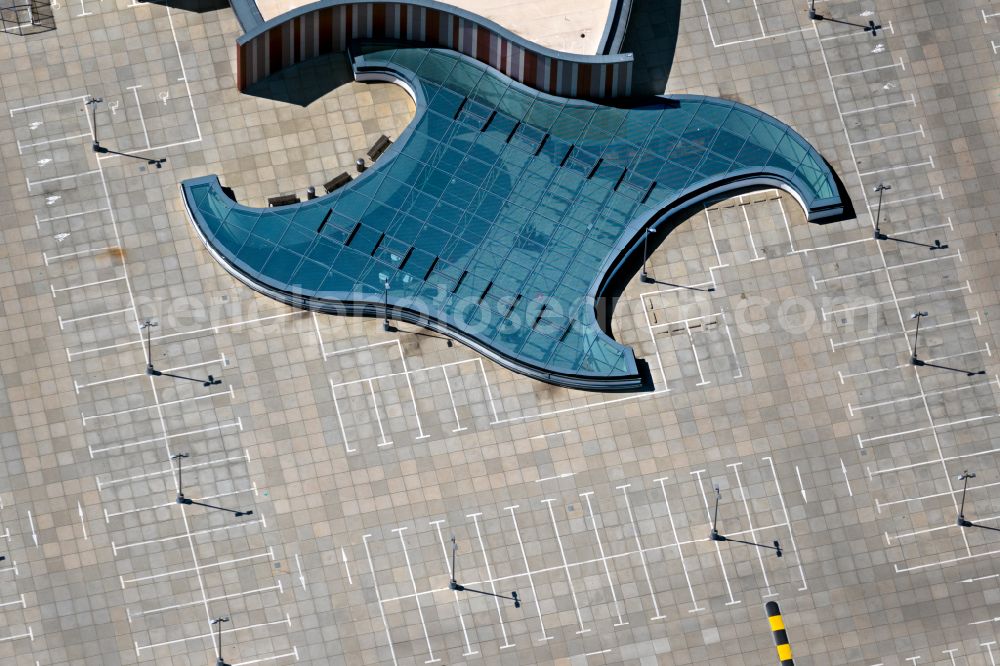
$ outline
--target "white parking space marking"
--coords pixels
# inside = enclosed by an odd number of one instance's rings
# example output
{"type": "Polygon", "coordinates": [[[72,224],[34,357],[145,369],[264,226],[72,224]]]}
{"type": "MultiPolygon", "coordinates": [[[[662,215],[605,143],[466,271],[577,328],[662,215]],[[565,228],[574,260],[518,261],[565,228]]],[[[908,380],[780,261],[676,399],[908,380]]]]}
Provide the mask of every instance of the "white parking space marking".
{"type": "Polygon", "coordinates": [[[110,317],[120,314],[131,312],[131,307],[127,307],[105,312],[89,315],[65,319],[60,316],[58,316],[59,325],[61,330],[65,330],[65,325],[70,324],[74,324],[78,322],[91,320],[99,318],[110,317]]]}
{"type": "MultiPolygon", "coordinates": [[[[138,611],[129,611],[129,621],[133,618],[162,613],[173,610],[195,606],[202,604],[202,600],[199,599],[195,601],[167,606],[138,611]]],[[[209,602],[223,601],[240,597],[252,594],[262,593],[276,590],[283,595],[283,587],[280,581],[276,585],[250,590],[237,592],[218,596],[208,599],[209,602]]]]}
{"type": "Polygon", "coordinates": [[[0,603],[0,608],[3,608],[12,606],[16,606],[20,605],[23,610],[27,608],[25,600],[23,593],[22,593],[19,598],[13,601],[0,603]]]}
{"type": "Polygon", "coordinates": [[[48,146],[58,143],[77,141],[81,139],[90,139],[90,133],[83,133],[27,143],[21,143],[18,139],[17,144],[19,154],[23,155],[25,151],[32,150],[36,148],[48,146]]]}
{"type": "Polygon", "coordinates": [[[917,135],[919,134],[923,138],[927,138],[922,124],[918,124],[918,129],[910,131],[888,135],[884,135],[869,139],[857,141],[850,141],[848,142],[851,147],[883,142],[917,135]]]}
{"type": "MultiPolygon", "coordinates": [[[[173,476],[175,470],[171,464],[167,469],[163,469],[152,472],[144,473],[127,477],[113,478],[110,480],[101,482],[97,476],[99,490],[116,485],[125,484],[140,479],[144,479],[169,475],[173,476]]],[[[229,462],[245,460],[249,461],[249,454],[245,449],[242,456],[234,456],[202,463],[196,463],[184,466],[184,470],[188,470],[221,465],[229,462]]]]}
{"type": "Polygon", "coordinates": [[[933,191],[928,193],[884,201],[883,204],[883,208],[929,199],[939,199],[943,200],[945,198],[943,188],[942,186],[938,186],[937,191],[933,191]]]}
{"type": "MultiPolygon", "coordinates": [[[[210,569],[219,569],[231,564],[239,564],[263,558],[274,560],[273,554],[269,551],[266,552],[244,557],[204,564],[177,570],[170,570],[154,574],[136,577],[127,579],[120,575],[120,581],[122,589],[126,589],[126,585],[139,583],[182,575],[187,573],[198,572],[210,569]]],[[[198,603],[202,603],[200,599],[198,603]]]]}
{"type": "Polygon", "coordinates": [[[49,183],[60,182],[68,180],[73,180],[77,178],[84,178],[99,173],[99,171],[95,169],[75,174],[54,177],[33,181],[27,178],[26,179],[26,185],[29,192],[35,187],[49,183]]]}
{"type": "Polygon", "coordinates": [[[266,525],[263,519],[254,521],[241,522],[229,525],[177,535],[125,544],[116,545],[114,541],[111,542],[113,553],[117,555],[118,551],[144,547],[153,544],[163,543],[181,540],[189,540],[202,535],[241,529],[246,529],[253,525],[260,524],[266,525]]]}
{"type": "Polygon", "coordinates": [[[614,581],[613,582],[608,564],[608,559],[605,552],[602,539],[598,530],[591,501],[590,496],[594,494],[592,490],[579,495],[585,499],[587,504],[590,523],[593,530],[600,555],[600,559],[608,582],[608,586],[611,593],[618,621],[614,626],[617,627],[629,624],[627,621],[624,621],[619,603],[614,581]]]}
{"type": "Polygon", "coordinates": [[[32,539],[36,549],[39,545],[39,541],[33,517],[31,510],[27,510],[27,516],[31,532],[32,539]]]}
{"type": "Polygon", "coordinates": [[[965,292],[972,293],[971,284],[967,281],[965,287],[960,287],[937,290],[906,296],[899,297],[894,300],[890,300],[876,301],[860,305],[852,306],[848,306],[827,311],[821,308],[821,315],[825,321],[828,316],[838,314],[871,308],[878,308],[883,306],[912,301],[924,301],[936,296],[959,292],[965,292]]]}
{"type": "Polygon", "coordinates": [[[500,605],[494,578],[492,574],[486,549],[482,536],[479,524],[478,518],[483,513],[475,513],[465,516],[473,519],[477,537],[479,542],[487,575],[487,579],[486,583],[489,585],[494,596],[493,599],[495,603],[502,635],[505,643],[499,649],[505,649],[516,646],[510,642],[507,633],[500,605]]]}
{"type": "Polygon", "coordinates": [[[135,85],[126,87],[126,90],[130,90],[134,95],[136,106],[146,143],[146,149],[148,150],[152,148],[149,138],[148,130],[145,121],[142,110],[142,103],[139,97],[138,89],[142,87],[142,84],[135,85]]]}
{"type": "Polygon", "coordinates": [[[852,76],[861,75],[871,72],[898,68],[902,71],[906,70],[902,56],[897,63],[887,65],[875,66],[853,71],[832,75],[831,78],[836,79],[852,76]]]}
{"type": "Polygon", "coordinates": [[[960,392],[984,386],[990,386],[995,383],[1000,389],[1000,376],[995,376],[995,378],[986,382],[961,386],[937,391],[923,392],[919,394],[856,406],[848,402],[848,412],[852,417],[858,412],[906,402],[917,401],[926,401],[926,398],[941,395],[960,392]]]}
{"type": "Polygon", "coordinates": [[[656,620],[663,619],[665,616],[661,613],[654,589],[652,585],[644,550],[641,544],[638,527],[634,517],[628,495],[628,489],[632,484],[626,484],[615,487],[622,491],[634,538],[650,594],[655,614],[650,620],[656,620]]]}
{"type": "Polygon", "coordinates": [[[50,106],[69,104],[77,105],[88,98],[87,94],[55,100],[49,101],[18,107],[12,107],[9,111],[11,118],[14,118],[15,114],[50,106]]]}
{"type": "Polygon", "coordinates": [[[33,642],[34,640],[34,634],[33,630],[31,626],[27,626],[27,631],[23,633],[15,634],[3,637],[0,637],[0,643],[13,641],[28,638],[33,642]]]}
{"type": "Polygon", "coordinates": [[[99,453],[105,453],[111,451],[120,451],[124,449],[154,443],[173,440],[184,437],[188,437],[204,433],[216,431],[222,431],[228,428],[235,428],[242,431],[242,422],[238,419],[236,421],[184,432],[173,433],[169,435],[155,437],[123,444],[99,448],[90,448],[90,453],[91,457],[99,453]]]}
{"type": "Polygon", "coordinates": [[[543,616],[540,603],[535,586],[534,581],[528,561],[524,545],[516,518],[515,509],[519,508],[519,505],[513,505],[505,508],[504,510],[510,511],[512,521],[522,557],[525,567],[525,571],[538,614],[540,628],[542,636],[539,641],[544,642],[555,638],[547,634],[544,625],[543,616]]]}
{"type": "MultiPolygon", "coordinates": [[[[396,533],[399,537],[407,569],[414,593],[418,590],[411,564],[403,533],[408,528],[403,527],[393,529],[392,532],[396,533]]],[[[430,658],[424,661],[425,664],[435,663],[441,660],[434,657],[433,650],[430,640],[419,596],[416,596],[415,599],[419,616],[430,658]]]]}
{"type": "MultiPolygon", "coordinates": [[[[746,515],[751,540],[756,543],[758,538],[753,526],[752,516],[742,481],[739,474],[739,468],[743,463],[733,463],[726,466],[732,469],[735,476],[746,515]]],[[[755,548],[756,553],[762,573],[767,594],[763,595],[764,598],[778,596],[772,590],[764,565],[762,553],[760,548],[755,548]]]]}
{"type": "Polygon", "coordinates": [[[112,418],[127,414],[145,411],[159,411],[162,407],[208,400],[221,396],[227,396],[232,400],[234,397],[231,384],[228,390],[224,391],[216,392],[205,395],[186,398],[128,409],[110,413],[87,415],[80,415],[85,426],[89,420],[112,418]]]}
{"type": "Polygon", "coordinates": [[[54,299],[58,293],[73,291],[78,289],[82,289],[125,280],[125,276],[121,276],[113,278],[75,285],[60,288],[50,287],[54,299]]]}
{"type": "Polygon", "coordinates": [[[822,278],[818,279],[813,277],[813,282],[815,289],[820,284],[845,280],[850,278],[876,274],[881,274],[887,271],[897,270],[918,265],[956,258],[962,261],[960,251],[954,254],[948,255],[940,255],[926,259],[913,261],[901,264],[890,265],[887,267],[875,268],[848,274],[838,275],[827,278],[822,278]]]}
{"type": "Polygon", "coordinates": [[[916,98],[912,93],[909,98],[909,99],[862,108],[842,112],[842,116],[847,116],[866,113],[899,106],[916,106],[916,98]]]}
{"type": "Polygon", "coordinates": [[[859,175],[863,177],[883,173],[889,173],[904,170],[915,169],[927,166],[933,169],[935,166],[932,155],[925,161],[916,163],[893,166],[862,172],[859,175]]]}
{"type": "MultiPolygon", "coordinates": [[[[112,383],[126,381],[147,376],[145,372],[141,373],[135,373],[98,381],[83,383],[78,383],[74,380],[75,391],[78,395],[81,389],[104,385],[112,383]]],[[[220,359],[183,365],[160,370],[161,373],[174,373],[200,367],[206,367],[218,364],[224,368],[227,364],[227,360],[224,353],[220,359]]],[[[93,315],[96,316],[104,316],[102,315],[93,315]]]]}
{"type": "Polygon", "coordinates": [[[690,577],[681,546],[672,512],[670,508],[669,502],[664,482],[669,477],[662,477],[653,481],[659,483],[662,491],[665,505],[674,541],[674,545],[681,563],[683,573],[687,584],[693,607],[687,611],[690,613],[705,610],[704,608],[699,606],[694,594],[693,588],[690,577]]]}
{"type": "MultiPolygon", "coordinates": [[[[831,341],[831,346],[835,352],[838,347],[853,345],[891,337],[896,337],[900,334],[892,332],[887,332],[870,336],[846,340],[838,342],[831,341]]],[[[982,321],[977,311],[974,317],[936,324],[930,325],[924,325],[920,328],[923,331],[937,330],[972,323],[977,325],[981,325],[982,321]]],[[[908,337],[913,331],[905,328],[903,332],[908,337]]],[[[930,363],[930,358],[925,360],[930,363]]]]}
{"type": "MultiPolygon", "coordinates": [[[[884,368],[878,368],[868,371],[852,373],[843,373],[838,371],[841,384],[845,383],[844,380],[856,377],[869,376],[901,369],[913,365],[910,363],[904,363],[884,368]]],[[[991,348],[987,345],[986,347],[966,352],[937,357],[933,357],[922,359],[927,363],[938,363],[968,356],[977,355],[984,353],[988,356],[992,356],[991,348]]]]}
{"type": "Polygon", "coordinates": [[[583,621],[581,612],[574,585],[562,541],[552,507],[553,499],[543,499],[542,503],[547,505],[548,510],[559,549],[572,598],[577,618],[580,628],[576,633],[581,634],[590,632],[592,630],[585,627],[583,621]]]}
{"type": "MultiPolygon", "coordinates": [[[[216,639],[218,633],[213,631],[204,634],[166,641],[145,645],[139,645],[136,642],[136,652],[139,656],[143,650],[152,650],[161,647],[205,639],[216,639]]],[[[231,629],[221,631],[221,635],[225,635],[249,631],[263,627],[277,625],[282,625],[291,626],[291,621],[287,614],[285,619],[274,621],[253,624],[245,626],[238,626],[231,629]]]]}

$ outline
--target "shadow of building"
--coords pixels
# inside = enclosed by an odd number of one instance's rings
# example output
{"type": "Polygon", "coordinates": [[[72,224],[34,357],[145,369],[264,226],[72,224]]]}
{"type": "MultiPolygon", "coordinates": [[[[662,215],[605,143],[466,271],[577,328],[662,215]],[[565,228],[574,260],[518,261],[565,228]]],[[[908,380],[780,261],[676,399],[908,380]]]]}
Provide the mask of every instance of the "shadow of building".
{"type": "Polygon", "coordinates": [[[635,96],[664,94],[674,57],[679,31],[681,0],[633,0],[620,52],[634,54],[633,85],[632,89],[635,96]]]}
{"type": "Polygon", "coordinates": [[[246,94],[301,106],[307,106],[338,87],[354,81],[353,71],[346,53],[338,52],[313,58],[305,62],[294,65],[275,73],[263,80],[250,85],[243,91],[246,94]]]}

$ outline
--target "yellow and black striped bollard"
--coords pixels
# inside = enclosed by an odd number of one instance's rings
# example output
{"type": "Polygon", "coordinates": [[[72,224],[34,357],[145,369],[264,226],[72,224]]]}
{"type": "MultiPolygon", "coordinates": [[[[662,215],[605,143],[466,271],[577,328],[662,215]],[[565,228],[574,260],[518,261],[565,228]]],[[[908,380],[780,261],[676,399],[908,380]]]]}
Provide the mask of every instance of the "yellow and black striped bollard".
{"type": "Polygon", "coordinates": [[[794,666],[794,662],[785,627],[778,604],[773,601],[769,601],[765,607],[773,637],[779,660],[781,666],[794,666]]]}

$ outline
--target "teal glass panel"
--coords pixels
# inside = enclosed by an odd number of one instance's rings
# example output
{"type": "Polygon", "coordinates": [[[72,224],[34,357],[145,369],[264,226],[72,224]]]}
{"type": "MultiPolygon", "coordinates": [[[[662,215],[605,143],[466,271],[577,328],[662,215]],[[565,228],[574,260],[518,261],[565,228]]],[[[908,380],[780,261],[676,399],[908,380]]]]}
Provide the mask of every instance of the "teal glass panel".
{"type": "Polygon", "coordinates": [[[303,259],[301,255],[281,249],[279,249],[271,253],[270,257],[265,264],[261,272],[270,276],[274,279],[286,284],[290,284],[290,278],[302,261],[303,259]]]}
{"type": "Polygon", "coordinates": [[[225,218],[225,223],[228,227],[249,233],[256,224],[260,216],[260,212],[253,210],[245,210],[241,208],[231,208],[225,218]]]}
{"type": "Polygon", "coordinates": [[[425,58],[417,69],[416,74],[422,79],[435,83],[443,83],[449,76],[456,64],[456,60],[438,51],[429,51],[425,58]]]}
{"type": "Polygon", "coordinates": [[[549,131],[555,137],[557,137],[568,143],[574,143],[578,141],[592,113],[581,113],[580,110],[573,108],[564,108],[562,112],[554,121],[549,131]]]}
{"type": "Polygon", "coordinates": [[[679,141],[669,155],[669,162],[679,167],[689,170],[695,169],[702,159],[704,155],[704,148],[685,141],[679,141]]]}
{"type": "Polygon", "coordinates": [[[516,86],[510,86],[506,88],[503,96],[499,101],[497,108],[500,113],[508,116],[518,121],[523,120],[528,111],[535,99],[535,95],[519,88],[516,86]]]}
{"type": "Polygon", "coordinates": [[[211,235],[215,235],[220,227],[223,225],[222,219],[217,215],[212,212],[207,211],[203,213],[203,228],[211,235]]]}
{"type": "Polygon", "coordinates": [[[301,263],[296,271],[289,281],[290,285],[297,285],[304,291],[314,292],[318,290],[325,277],[329,272],[329,264],[320,263],[306,259],[301,263]]]}
{"type": "Polygon", "coordinates": [[[792,164],[796,166],[800,163],[807,157],[809,151],[797,140],[793,134],[789,132],[783,138],[776,151],[782,155],[792,164]]]}
{"type": "Polygon", "coordinates": [[[657,128],[659,131],[668,133],[676,136],[680,136],[688,126],[696,112],[700,103],[697,102],[692,104],[681,104],[674,108],[665,108],[659,118],[657,128]]]}
{"type": "Polygon", "coordinates": [[[657,129],[661,116],[665,111],[657,105],[651,107],[629,110],[624,117],[621,125],[615,133],[616,138],[635,146],[643,146],[652,133],[657,129]]]}
{"type": "Polygon", "coordinates": [[[446,118],[451,118],[457,112],[463,101],[463,96],[448,88],[442,87],[437,92],[429,101],[428,108],[446,118]]]}
{"type": "Polygon", "coordinates": [[[505,142],[506,138],[516,126],[516,120],[505,114],[497,113],[494,117],[489,126],[488,131],[498,137],[502,137],[505,142]]]}
{"type": "Polygon", "coordinates": [[[535,103],[531,106],[525,119],[526,123],[535,127],[543,133],[548,133],[559,114],[563,105],[559,103],[540,98],[536,98],[535,103]]]}
{"type": "Polygon", "coordinates": [[[319,263],[329,266],[333,264],[344,246],[340,243],[335,243],[321,237],[316,239],[315,243],[309,250],[306,256],[310,259],[319,263]]]}
{"type": "Polygon", "coordinates": [[[469,95],[470,99],[474,100],[491,109],[496,108],[504,95],[508,87],[508,82],[493,76],[483,76],[473,92],[469,95]]]}
{"type": "Polygon", "coordinates": [[[225,219],[226,217],[234,207],[234,202],[225,197],[218,197],[212,196],[203,201],[201,210],[205,210],[214,214],[220,219],[225,219]]]}
{"type": "Polygon", "coordinates": [[[476,85],[483,76],[484,72],[476,63],[466,60],[457,60],[448,78],[447,85],[452,88],[467,94],[474,89],[476,85]]]}
{"type": "Polygon", "coordinates": [[[257,236],[250,234],[244,244],[236,254],[236,258],[249,266],[255,266],[262,267],[269,257],[275,246],[271,243],[257,236]]]}
{"type": "Polygon", "coordinates": [[[712,153],[707,153],[698,168],[699,175],[702,177],[710,177],[725,174],[731,167],[734,161],[732,157],[725,157],[712,153]]]}
{"type": "Polygon", "coordinates": [[[208,197],[212,190],[208,183],[193,186],[189,189],[195,209],[204,210],[206,206],[218,201],[215,197],[208,197]],[[207,197],[209,200],[208,204],[206,201],[207,197]]]}
{"type": "MultiPolygon", "coordinates": [[[[484,190],[479,190],[473,203],[470,209],[474,209],[475,214],[488,222],[492,222],[499,214],[503,206],[504,200],[484,190]]],[[[475,178],[475,168],[468,172],[471,177],[475,178]]]]}
{"type": "Polygon", "coordinates": [[[228,253],[231,253],[243,245],[249,235],[249,231],[240,226],[235,225],[228,222],[223,222],[214,233],[215,241],[218,247],[225,248],[228,253]]]}
{"type": "Polygon", "coordinates": [[[320,291],[342,294],[350,294],[354,289],[354,279],[340,272],[338,267],[335,266],[327,275],[324,279],[320,287],[320,291]]]}
{"type": "Polygon", "coordinates": [[[299,254],[305,254],[316,238],[316,234],[306,232],[297,225],[291,223],[279,240],[275,239],[281,247],[290,250],[299,254]]]}
{"type": "Polygon", "coordinates": [[[689,135],[693,132],[697,132],[708,131],[713,133],[725,124],[733,108],[730,104],[721,104],[709,101],[704,101],[700,106],[685,134],[689,135]]]}
{"type": "Polygon", "coordinates": [[[391,57],[391,61],[413,72],[417,72],[421,63],[427,55],[428,51],[417,49],[399,49],[394,52],[391,57]]]}
{"type": "Polygon", "coordinates": [[[731,161],[735,159],[746,142],[746,137],[736,135],[727,128],[722,129],[716,137],[712,146],[712,151],[718,155],[725,156],[731,161]]]}
{"type": "Polygon", "coordinates": [[[550,354],[555,345],[554,340],[538,332],[531,332],[520,349],[519,355],[529,361],[532,361],[538,364],[543,364],[550,354]]]}
{"type": "Polygon", "coordinates": [[[629,114],[628,110],[619,109],[611,107],[597,107],[594,112],[591,119],[591,127],[598,129],[608,134],[612,135],[616,134],[629,114]]]}

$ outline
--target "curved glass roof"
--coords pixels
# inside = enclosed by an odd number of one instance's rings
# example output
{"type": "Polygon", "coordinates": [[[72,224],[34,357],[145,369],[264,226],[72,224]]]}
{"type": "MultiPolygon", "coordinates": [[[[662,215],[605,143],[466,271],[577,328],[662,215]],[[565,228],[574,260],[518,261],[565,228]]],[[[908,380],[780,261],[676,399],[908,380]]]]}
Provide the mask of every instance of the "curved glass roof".
{"type": "Polygon", "coordinates": [[[417,95],[417,117],[399,140],[363,175],[330,195],[291,206],[268,209],[246,208],[225,196],[215,176],[186,181],[182,185],[194,222],[215,255],[246,283],[287,302],[317,310],[381,315],[386,280],[392,316],[446,331],[508,367],[557,384],[594,389],[638,389],[642,383],[632,351],[607,335],[597,323],[594,306],[605,279],[640,243],[642,230],[652,218],[708,193],[766,182],[793,190],[813,219],[843,210],[834,176],[818,153],[798,134],[773,118],[735,102],[692,95],[659,100],[638,108],[619,108],[546,96],[456,52],[423,48],[388,48],[371,45],[354,62],[357,73],[388,73],[407,82],[417,95]]]}

